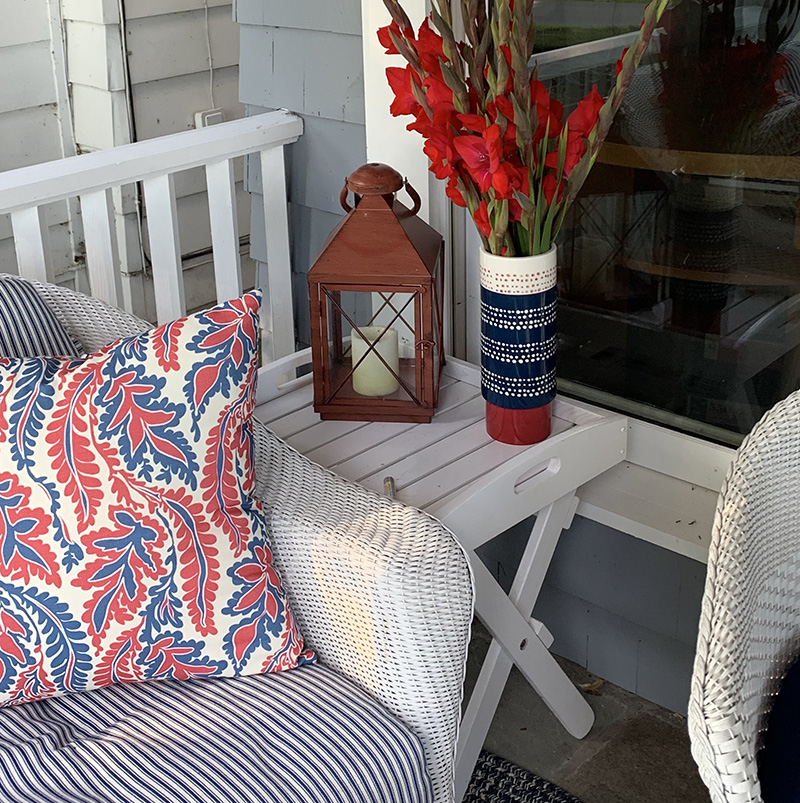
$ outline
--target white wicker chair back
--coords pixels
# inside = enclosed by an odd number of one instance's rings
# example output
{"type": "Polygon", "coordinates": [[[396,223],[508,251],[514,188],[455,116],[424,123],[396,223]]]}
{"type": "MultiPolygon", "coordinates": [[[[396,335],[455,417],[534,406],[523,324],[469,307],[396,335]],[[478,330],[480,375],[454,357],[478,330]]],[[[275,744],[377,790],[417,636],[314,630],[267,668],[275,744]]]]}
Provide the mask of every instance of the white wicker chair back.
{"type": "Polygon", "coordinates": [[[787,668],[800,653],[800,518],[797,513],[800,484],[800,392],[796,392],[771,409],[743,442],[734,459],[719,498],[711,544],[689,706],[689,728],[693,755],[714,803],[760,803],[761,797],[756,761],[772,702],[787,668]]]}

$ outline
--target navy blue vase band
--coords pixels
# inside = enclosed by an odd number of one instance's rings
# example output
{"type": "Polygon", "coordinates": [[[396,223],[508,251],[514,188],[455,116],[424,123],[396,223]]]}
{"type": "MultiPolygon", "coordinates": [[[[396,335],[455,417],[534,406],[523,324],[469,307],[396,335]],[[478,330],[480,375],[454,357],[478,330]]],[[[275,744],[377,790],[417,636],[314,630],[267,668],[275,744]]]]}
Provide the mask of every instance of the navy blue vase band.
{"type": "Polygon", "coordinates": [[[528,294],[509,294],[494,292],[481,286],[481,345],[482,393],[486,401],[498,407],[521,410],[538,408],[551,402],[556,394],[555,354],[556,350],[556,314],[557,292],[555,286],[543,292],[528,294]]]}

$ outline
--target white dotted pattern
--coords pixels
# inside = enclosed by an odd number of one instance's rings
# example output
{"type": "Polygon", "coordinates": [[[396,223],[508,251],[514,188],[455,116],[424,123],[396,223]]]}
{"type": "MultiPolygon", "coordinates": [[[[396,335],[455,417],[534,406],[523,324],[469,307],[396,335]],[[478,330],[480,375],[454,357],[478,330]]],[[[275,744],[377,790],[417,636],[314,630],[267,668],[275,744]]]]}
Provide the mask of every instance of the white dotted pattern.
{"type": "Polygon", "coordinates": [[[485,303],[481,303],[481,319],[486,325],[503,329],[518,330],[542,327],[554,323],[556,316],[556,301],[546,306],[519,310],[510,310],[498,308],[485,303]]]}
{"type": "Polygon", "coordinates": [[[525,295],[544,292],[556,286],[557,269],[555,248],[548,253],[531,257],[500,257],[482,251],[480,261],[480,284],[489,291],[511,295],[525,295]]]}
{"type": "Polygon", "coordinates": [[[483,287],[490,291],[510,295],[524,295],[544,292],[555,286],[557,273],[555,265],[542,271],[520,274],[508,272],[497,272],[489,268],[481,266],[480,280],[483,287]]]}
{"type": "Polygon", "coordinates": [[[551,358],[556,352],[556,342],[555,337],[543,342],[516,344],[503,343],[481,336],[481,345],[482,353],[491,359],[514,364],[545,360],[551,358]]]}
{"type": "Polygon", "coordinates": [[[529,398],[543,395],[551,391],[555,380],[555,369],[542,376],[529,378],[506,377],[482,367],[481,376],[483,385],[490,391],[501,395],[522,398],[529,398]]]}

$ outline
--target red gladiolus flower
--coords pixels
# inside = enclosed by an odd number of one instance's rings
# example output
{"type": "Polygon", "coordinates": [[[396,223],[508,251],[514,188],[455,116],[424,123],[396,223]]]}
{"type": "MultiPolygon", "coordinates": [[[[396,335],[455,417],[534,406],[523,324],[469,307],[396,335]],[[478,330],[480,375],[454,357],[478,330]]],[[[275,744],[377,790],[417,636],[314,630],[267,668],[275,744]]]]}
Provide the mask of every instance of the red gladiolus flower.
{"type": "MultiPolygon", "coordinates": [[[[385,50],[387,55],[400,55],[392,40],[390,32],[394,32],[397,37],[402,38],[403,34],[398,24],[393,20],[390,25],[379,28],[377,32],[377,36],[380,43],[385,50]]],[[[414,42],[413,31],[409,29],[405,31],[405,38],[414,42]]]]}
{"type": "Polygon", "coordinates": [[[422,108],[415,98],[412,89],[412,80],[418,84],[417,76],[409,65],[404,68],[396,67],[386,67],[386,76],[395,98],[390,107],[390,113],[394,116],[400,116],[408,114],[417,115],[422,108]]]}
{"type": "Polygon", "coordinates": [[[503,139],[509,153],[517,150],[517,145],[516,141],[517,133],[517,129],[514,123],[514,108],[512,103],[506,98],[501,96],[487,104],[486,110],[492,121],[498,123],[498,116],[503,120],[501,128],[504,124],[503,139]]]}
{"type": "Polygon", "coordinates": [[[466,208],[467,204],[461,192],[458,187],[458,179],[457,175],[452,175],[445,188],[446,195],[459,207],[466,208]]]}
{"type": "MultiPolygon", "coordinates": [[[[531,211],[540,200],[541,206],[566,204],[586,176],[576,165],[590,167],[588,156],[590,136],[600,140],[599,115],[604,103],[595,86],[566,119],[563,104],[551,97],[542,81],[531,80],[527,69],[517,73],[515,60],[527,51],[532,0],[526,0],[522,17],[512,14],[516,0],[507,0],[495,5],[493,14],[485,4],[469,23],[471,34],[459,42],[447,21],[433,11],[416,31],[403,28],[411,25],[401,11],[402,0],[384,0],[398,21],[379,29],[378,38],[388,53],[402,56],[411,66],[386,70],[395,98],[389,109],[394,116],[412,115],[407,129],[422,134],[424,154],[429,158],[431,171],[446,183],[446,193],[455,205],[468,208],[485,242],[489,236],[494,252],[507,249],[514,254],[547,247],[562,225],[564,215],[549,218],[531,211]]],[[[659,21],[666,2],[648,4],[645,27],[628,57],[642,52],[659,21]]],[[[613,95],[617,106],[636,65],[622,66],[622,60],[617,64],[618,82],[613,95]]],[[[474,11],[475,3],[465,0],[461,5],[474,11]]],[[[716,0],[696,0],[703,5],[716,0]]]]}
{"type": "MultiPolygon", "coordinates": [[[[567,135],[567,139],[563,169],[563,176],[566,178],[577,164],[586,152],[587,148],[586,138],[580,132],[569,130],[567,135]]],[[[545,157],[545,166],[557,171],[558,163],[558,151],[552,151],[545,157]]]]}
{"type": "Polygon", "coordinates": [[[562,182],[557,185],[556,178],[553,173],[547,173],[542,180],[542,187],[548,206],[552,204],[558,189],[558,203],[563,199],[563,194],[564,186],[562,182]]]}
{"type": "Polygon", "coordinates": [[[595,84],[589,94],[579,102],[576,108],[569,116],[567,122],[568,128],[581,134],[587,138],[597,123],[600,110],[602,108],[604,101],[597,91],[597,87],[595,84]]]}
{"type": "Polygon", "coordinates": [[[454,167],[460,161],[460,157],[453,146],[453,138],[447,134],[447,129],[431,126],[422,150],[431,160],[430,170],[440,179],[450,178],[453,174],[454,167]]]}
{"type": "Polygon", "coordinates": [[[618,76],[622,70],[623,66],[623,60],[629,49],[627,46],[623,51],[619,59],[616,63],[616,70],[615,75],[618,76]]]}
{"type": "Polygon", "coordinates": [[[494,104],[496,107],[509,122],[513,123],[515,119],[515,115],[513,103],[507,97],[500,96],[495,99],[494,104]]]}
{"type": "Polygon", "coordinates": [[[454,139],[454,146],[464,161],[470,175],[478,185],[481,193],[487,192],[499,167],[502,156],[502,146],[500,130],[498,124],[491,124],[481,136],[463,135],[454,139]]]}
{"type": "Polygon", "coordinates": [[[465,129],[476,132],[481,134],[485,131],[489,124],[484,116],[479,114],[458,114],[457,117],[465,129]]]}
{"type": "Polygon", "coordinates": [[[423,69],[441,79],[441,61],[446,59],[443,47],[443,40],[441,36],[433,31],[430,27],[427,17],[419,29],[416,49],[420,59],[423,69]]]}
{"type": "Polygon", "coordinates": [[[426,92],[426,99],[433,112],[433,123],[438,126],[446,126],[452,123],[457,114],[454,103],[452,90],[441,80],[432,75],[428,75],[423,82],[426,92]]]}
{"type": "Polygon", "coordinates": [[[522,190],[523,178],[526,172],[523,169],[514,167],[510,162],[506,161],[501,163],[492,178],[492,185],[498,198],[504,200],[512,198],[515,190],[522,190]]]}
{"type": "Polygon", "coordinates": [[[474,213],[473,218],[480,232],[481,232],[487,237],[491,236],[492,226],[489,220],[488,213],[488,205],[486,200],[481,200],[480,204],[474,213]]]}
{"type": "Polygon", "coordinates": [[[434,128],[424,109],[420,106],[416,114],[413,122],[409,123],[405,128],[410,131],[415,131],[421,134],[424,138],[428,138],[434,130],[434,128]]]}
{"type": "Polygon", "coordinates": [[[538,125],[534,135],[534,142],[539,143],[548,131],[548,138],[558,137],[562,127],[561,121],[563,114],[563,104],[551,98],[544,85],[539,81],[531,81],[531,104],[536,107],[538,125]]]}

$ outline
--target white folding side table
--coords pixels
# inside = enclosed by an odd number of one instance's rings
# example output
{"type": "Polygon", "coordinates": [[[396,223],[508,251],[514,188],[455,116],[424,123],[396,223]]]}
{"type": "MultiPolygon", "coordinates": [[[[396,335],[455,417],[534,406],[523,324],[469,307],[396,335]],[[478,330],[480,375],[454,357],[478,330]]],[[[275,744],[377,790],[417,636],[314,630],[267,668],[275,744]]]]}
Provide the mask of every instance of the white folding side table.
{"type": "Polygon", "coordinates": [[[376,492],[383,492],[385,477],[394,478],[397,499],[433,514],[453,531],[470,555],[476,590],[476,614],[494,637],[462,719],[456,764],[456,801],[461,800],[513,664],[517,666],[569,733],[580,739],[587,734],[594,720],[591,708],[550,654],[553,636],[531,614],[562,530],[570,526],[577,504],[576,489],[626,458],[628,418],[572,400],[555,399],[552,434],[545,442],[532,446],[509,446],[492,440],[486,433],[478,367],[450,357],[443,371],[438,410],[431,424],[324,421],[313,411],[311,374],[278,385],[282,379],[301,366],[311,364],[308,349],[267,365],[260,373],[256,416],[277,434],[310,459],[376,492]],[[533,513],[538,513],[510,591],[506,594],[474,550],[533,513]]]}

